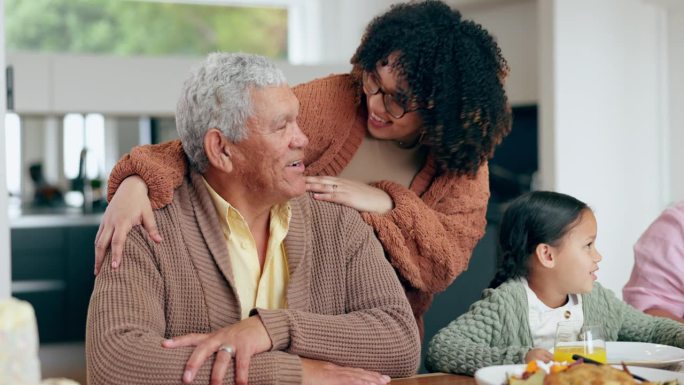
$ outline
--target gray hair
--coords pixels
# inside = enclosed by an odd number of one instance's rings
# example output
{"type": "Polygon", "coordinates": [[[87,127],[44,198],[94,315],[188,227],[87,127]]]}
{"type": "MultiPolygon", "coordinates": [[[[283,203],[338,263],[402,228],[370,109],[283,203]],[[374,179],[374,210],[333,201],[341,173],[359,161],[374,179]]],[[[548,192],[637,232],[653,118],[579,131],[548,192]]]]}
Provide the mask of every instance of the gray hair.
{"type": "Polygon", "coordinates": [[[192,167],[200,173],[206,171],[208,160],[204,148],[204,135],[212,128],[219,129],[226,138],[235,143],[245,139],[247,135],[246,123],[252,112],[251,89],[285,85],[287,84],[285,76],[270,60],[262,56],[242,53],[213,53],[208,55],[205,61],[193,70],[190,76],[184,83],[176,110],[176,125],[183,147],[192,167]]]}

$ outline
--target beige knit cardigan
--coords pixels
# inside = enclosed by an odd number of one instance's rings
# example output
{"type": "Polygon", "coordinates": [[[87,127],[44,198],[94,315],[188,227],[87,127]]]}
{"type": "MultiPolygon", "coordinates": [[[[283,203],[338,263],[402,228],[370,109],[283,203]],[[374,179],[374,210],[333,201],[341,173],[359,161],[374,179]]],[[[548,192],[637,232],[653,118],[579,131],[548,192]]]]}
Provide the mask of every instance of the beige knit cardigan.
{"type": "MultiPolygon", "coordinates": [[[[354,210],[302,196],[291,201],[292,217],[285,243],[290,273],[287,295],[288,308],[281,310],[257,310],[273,343],[272,351],[256,355],[250,363],[249,384],[301,384],[300,356],[379,372],[394,377],[408,376],[415,373],[420,359],[420,345],[418,331],[400,284],[372,231],[354,210]]],[[[207,333],[240,321],[240,304],[225,242],[209,195],[199,175],[192,173],[176,191],[171,205],[154,212],[164,242],[156,244],[147,238],[139,226],[131,231],[124,248],[125,262],[114,272],[107,262],[97,278],[88,313],[86,347],[89,384],[180,384],[185,364],[194,348],[165,349],[161,345],[162,339],[192,333],[207,333]]],[[[213,355],[202,367],[193,383],[209,384],[213,355]]],[[[233,384],[234,374],[230,367],[224,383],[233,384]]]]}
{"type": "MultiPolygon", "coordinates": [[[[386,192],[393,198],[395,208],[386,214],[363,213],[364,220],[372,226],[384,249],[387,257],[401,279],[418,324],[422,328],[422,317],[431,304],[433,294],[444,290],[468,265],[473,249],[485,232],[487,202],[489,198],[488,165],[483,164],[474,178],[439,171],[433,159],[429,157],[408,188],[391,181],[381,181],[374,185],[386,192]]],[[[359,90],[349,75],[332,75],[296,86],[293,90],[301,104],[298,122],[302,130],[309,138],[309,144],[305,149],[306,174],[311,175],[338,175],[347,165],[360,146],[366,132],[367,111],[364,104],[358,104],[359,90]]],[[[148,185],[153,208],[163,207],[171,201],[174,188],[180,185],[187,170],[185,156],[179,140],[159,145],[136,147],[119,161],[112,171],[108,186],[110,200],[122,180],[133,174],[139,174],[148,185]]]]}

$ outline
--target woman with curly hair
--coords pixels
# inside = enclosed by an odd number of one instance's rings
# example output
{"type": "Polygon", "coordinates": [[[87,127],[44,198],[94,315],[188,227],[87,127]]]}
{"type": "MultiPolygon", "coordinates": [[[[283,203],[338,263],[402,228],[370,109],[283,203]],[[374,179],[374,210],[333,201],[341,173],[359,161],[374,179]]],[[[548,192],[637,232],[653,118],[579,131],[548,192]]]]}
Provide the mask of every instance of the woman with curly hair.
{"type": "MultiPolygon", "coordinates": [[[[422,318],[436,293],[444,290],[467,266],[474,247],[484,233],[486,208],[489,194],[487,161],[511,127],[511,115],[503,84],[509,68],[492,36],[478,24],[461,18],[461,14],[438,0],[396,5],[370,22],[351,62],[354,68],[350,74],[332,75],[293,87],[301,105],[298,125],[310,139],[306,153],[307,187],[315,199],[338,203],[358,210],[366,222],[373,227],[405,289],[422,334],[422,318]]],[[[155,242],[161,242],[151,210],[171,203],[174,188],[180,185],[188,167],[180,141],[172,141],[164,144],[136,147],[118,163],[112,172],[109,183],[110,202],[96,239],[96,274],[111,240],[113,268],[120,264],[126,235],[133,225],[142,224],[155,242]]]]}

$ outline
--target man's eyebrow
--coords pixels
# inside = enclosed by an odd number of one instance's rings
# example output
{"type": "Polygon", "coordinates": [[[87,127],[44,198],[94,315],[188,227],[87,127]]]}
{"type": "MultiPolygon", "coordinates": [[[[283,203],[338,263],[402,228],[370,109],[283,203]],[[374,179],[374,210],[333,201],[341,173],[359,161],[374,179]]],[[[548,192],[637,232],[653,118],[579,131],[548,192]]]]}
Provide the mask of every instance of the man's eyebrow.
{"type": "MultiPolygon", "coordinates": [[[[291,117],[294,118],[297,114],[297,113],[285,112],[277,114],[273,119],[272,122],[273,124],[277,124],[284,121],[288,121],[291,117]]],[[[298,106],[297,112],[299,111],[299,103],[298,106]]]]}
{"type": "Polygon", "coordinates": [[[272,124],[277,124],[285,120],[288,114],[284,113],[279,113],[281,114],[277,114],[272,120],[272,124]]]}

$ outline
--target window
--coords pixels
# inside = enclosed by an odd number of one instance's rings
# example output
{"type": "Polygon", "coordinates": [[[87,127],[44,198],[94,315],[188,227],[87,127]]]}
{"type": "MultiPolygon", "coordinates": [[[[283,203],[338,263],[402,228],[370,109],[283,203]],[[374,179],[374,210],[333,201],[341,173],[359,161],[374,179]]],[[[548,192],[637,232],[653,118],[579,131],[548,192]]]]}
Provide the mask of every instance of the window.
{"type": "Polygon", "coordinates": [[[105,161],[105,148],[104,117],[100,114],[88,114],[85,119],[85,146],[88,150],[89,154],[86,164],[86,176],[90,179],[100,179],[104,174],[105,169],[104,165],[105,161]]]}
{"type": "Polygon", "coordinates": [[[9,193],[15,196],[19,196],[21,191],[21,171],[22,167],[21,156],[21,121],[17,114],[8,112],[5,116],[5,146],[7,178],[7,185],[9,193]]]}
{"type": "Polygon", "coordinates": [[[65,178],[74,179],[78,177],[82,166],[86,177],[90,179],[96,179],[104,176],[105,146],[104,117],[100,114],[90,114],[86,115],[69,113],[64,118],[63,141],[64,171],[65,178]],[[85,156],[82,164],[81,157],[85,156]]]}
{"type": "Polygon", "coordinates": [[[203,56],[214,51],[242,51],[255,53],[274,58],[287,59],[287,11],[284,7],[254,7],[196,4],[183,4],[162,1],[82,0],[51,0],[47,1],[5,0],[5,37],[8,51],[58,52],[127,55],[170,55],[203,56]]]}

